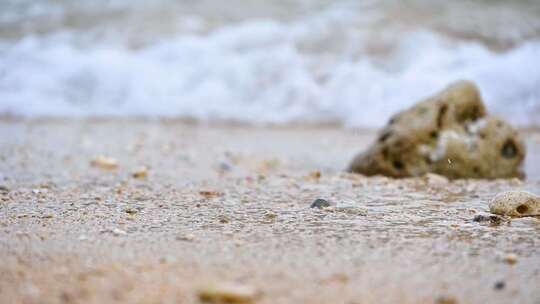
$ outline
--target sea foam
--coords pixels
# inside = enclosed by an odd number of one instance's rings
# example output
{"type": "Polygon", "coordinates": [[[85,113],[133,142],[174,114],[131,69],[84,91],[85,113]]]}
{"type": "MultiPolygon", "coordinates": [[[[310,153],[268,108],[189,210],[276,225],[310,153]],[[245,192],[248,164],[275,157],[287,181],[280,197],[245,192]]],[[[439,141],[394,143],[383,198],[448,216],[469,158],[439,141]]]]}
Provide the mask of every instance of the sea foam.
{"type": "Polygon", "coordinates": [[[274,20],[253,20],[224,26],[203,34],[180,34],[157,40],[140,48],[133,48],[124,44],[98,41],[82,47],[75,38],[77,33],[64,32],[38,36],[26,36],[16,41],[0,41],[0,113],[29,117],[50,116],[117,116],[188,117],[203,120],[233,120],[251,123],[339,122],[348,126],[375,127],[382,126],[392,114],[460,79],[468,79],[477,83],[490,112],[500,115],[521,126],[540,125],[540,41],[530,41],[503,52],[493,52],[478,42],[451,40],[429,31],[410,31],[398,36],[384,55],[365,52],[361,35],[357,40],[342,38],[340,49],[328,51],[306,47],[324,26],[318,28],[312,21],[287,23],[274,20]]]}

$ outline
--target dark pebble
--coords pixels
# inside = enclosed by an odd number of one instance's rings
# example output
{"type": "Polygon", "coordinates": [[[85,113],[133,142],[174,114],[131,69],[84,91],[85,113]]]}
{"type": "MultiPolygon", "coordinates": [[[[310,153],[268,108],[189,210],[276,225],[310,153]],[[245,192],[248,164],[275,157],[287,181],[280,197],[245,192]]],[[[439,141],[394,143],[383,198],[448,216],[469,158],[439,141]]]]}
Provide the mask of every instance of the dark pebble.
{"type": "Polygon", "coordinates": [[[506,284],[505,283],[504,281],[497,281],[494,286],[495,291],[496,290],[500,290],[504,289],[506,284]]]}
{"type": "Polygon", "coordinates": [[[317,199],[312,203],[310,207],[313,208],[317,208],[321,209],[324,208],[329,207],[332,205],[326,200],[322,199],[318,198],[320,199],[317,199]]]}
{"type": "Polygon", "coordinates": [[[503,220],[500,216],[495,215],[477,214],[473,219],[474,222],[485,223],[494,224],[492,225],[497,225],[501,224],[503,220]]]}
{"type": "Polygon", "coordinates": [[[0,186],[0,192],[7,192],[5,193],[9,192],[9,188],[7,186],[1,185],[0,186]]]}
{"type": "Polygon", "coordinates": [[[224,172],[228,172],[232,170],[232,166],[229,163],[225,162],[220,162],[219,166],[219,170],[224,172]]]}

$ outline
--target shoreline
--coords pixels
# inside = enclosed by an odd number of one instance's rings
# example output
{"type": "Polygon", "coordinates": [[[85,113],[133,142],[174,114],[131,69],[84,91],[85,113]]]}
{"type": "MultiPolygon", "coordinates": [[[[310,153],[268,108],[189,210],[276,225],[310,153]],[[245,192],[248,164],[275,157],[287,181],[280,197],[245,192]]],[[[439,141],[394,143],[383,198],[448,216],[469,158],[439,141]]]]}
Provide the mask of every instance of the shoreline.
{"type": "MultiPolygon", "coordinates": [[[[0,123],[7,124],[11,123],[22,124],[37,124],[60,123],[122,123],[139,123],[154,124],[195,126],[208,127],[232,127],[259,129],[319,129],[323,128],[332,129],[341,129],[344,131],[360,131],[372,133],[376,133],[384,124],[379,127],[353,126],[348,126],[341,122],[337,121],[318,122],[312,121],[288,122],[277,122],[273,123],[269,122],[255,123],[238,120],[213,118],[208,120],[203,120],[192,117],[176,117],[154,116],[118,116],[112,115],[80,117],[52,116],[29,117],[7,114],[0,114],[0,123]]],[[[524,127],[513,126],[519,131],[526,134],[531,133],[540,133],[540,126],[533,125],[524,127]]]]}
{"type": "MultiPolygon", "coordinates": [[[[291,137],[307,136],[316,144],[328,147],[328,143],[334,138],[339,138],[339,148],[333,153],[340,153],[336,157],[341,165],[337,167],[335,163],[329,167],[330,172],[343,172],[348,166],[354,155],[366,149],[375,140],[378,130],[374,128],[348,127],[338,123],[327,123],[254,124],[243,122],[224,120],[203,121],[184,118],[132,117],[88,117],[84,118],[68,117],[47,117],[37,118],[7,117],[0,117],[0,129],[12,129],[21,134],[11,137],[14,143],[18,141],[14,137],[25,137],[26,127],[41,128],[48,128],[62,132],[63,126],[78,128],[81,132],[92,129],[92,126],[97,126],[101,133],[106,133],[106,126],[115,129],[123,129],[124,134],[130,134],[129,125],[138,127],[132,132],[137,132],[142,141],[147,134],[144,129],[145,126],[155,131],[160,128],[167,131],[169,138],[160,138],[161,144],[167,145],[166,141],[173,141],[175,131],[182,132],[185,128],[185,133],[194,132],[198,130],[209,131],[212,137],[222,130],[229,132],[241,132],[244,136],[244,142],[249,148],[253,154],[261,153],[268,158],[275,158],[271,155],[253,145],[248,141],[250,136],[272,135],[276,143],[280,142],[280,133],[285,135],[285,145],[291,137]]],[[[527,128],[517,128],[526,142],[527,152],[524,164],[526,180],[540,181],[540,127],[529,127],[527,128]]],[[[278,156],[288,154],[284,144],[274,149],[278,156]]],[[[6,147],[10,147],[10,132],[9,131],[2,144],[6,147]]],[[[302,148],[297,145],[294,153],[297,157],[302,158],[299,154],[303,153],[302,148]]],[[[318,170],[316,163],[312,163],[310,168],[304,168],[304,170],[318,170]]],[[[323,163],[331,160],[319,155],[323,163]]],[[[135,138],[132,143],[125,143],[136,146],[135,138]]],[[[94,157],[98,155],[87,155],[87,157],[94,157]]],[[[308,157],[311,152],[305,152],[308,157]]],[[[107,150],[101,153],[107,154],[107,150]]],[[[53,141],[58,140],[51,137],[53,141]]],[[[69,150],[64,152],[69,154],[69,150]]]]}

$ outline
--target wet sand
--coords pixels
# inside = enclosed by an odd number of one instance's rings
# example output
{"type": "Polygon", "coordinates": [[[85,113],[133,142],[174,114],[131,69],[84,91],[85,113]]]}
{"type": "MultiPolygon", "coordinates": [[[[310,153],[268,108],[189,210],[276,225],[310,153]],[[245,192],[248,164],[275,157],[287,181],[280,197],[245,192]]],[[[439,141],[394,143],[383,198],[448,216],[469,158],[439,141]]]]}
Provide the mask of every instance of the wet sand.
{"type": "Polygon", "coordinates": [[[472,221],[475,215],[487,211],[487,202],[500,191],[518,188],[540,193],[540,132],[525,132],[528,149],[526,168],[529,180],[517,180],[430,182],[423,178],[397,180],[381,177],[368,178],[342,172],[354,154],[367,146],[375,136],[373,131],[346,130],[331,126],[307,127],[255,127],[127,120],[48,120],[30,121],[2,120],[0,124],[0,182],[0,194],[0,303],[198,303],[197,290],[211,282],[235,282],[256,288],[261,293],[256,303],[452,303],[540,303],[540,218],[505,219],[500,225],[472,221]],[[107,170],[89,166],[97,155],[107,155],[118,160],[118,169],[107,170]],[[336,202],[337,207],[324,210],[308,208],[317,197],[336,202]],[[142,165],[149,168],[148,177],[136,180],[131,174],[142,165]],[[518,256],[515,265],[504,260],[509,253],[518,256]]]}

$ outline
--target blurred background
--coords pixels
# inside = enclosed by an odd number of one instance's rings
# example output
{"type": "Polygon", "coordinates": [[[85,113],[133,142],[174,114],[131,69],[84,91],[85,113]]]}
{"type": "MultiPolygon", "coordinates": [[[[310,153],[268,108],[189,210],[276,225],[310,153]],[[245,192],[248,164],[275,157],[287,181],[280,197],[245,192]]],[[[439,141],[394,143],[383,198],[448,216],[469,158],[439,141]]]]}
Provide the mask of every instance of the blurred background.
{"type": "Polygon", "coordinates": [[[288,0],[235,0],[221,1],[197,0],[1,0],[0,5],[0,114],[4,116],[45,117],[51,116],[70,117],[112,116],[189,118],[204,121],[227,120],[258,124],[271,123],[337,123],[352,127],[380,127],[395,112],[441,89],[454,80],[469,79],[477,83],[491,112],[503,116],[518,127],[540,126],[540,1],[465,0],[445,1],[419,0],[382,1],[288,0]]]}

